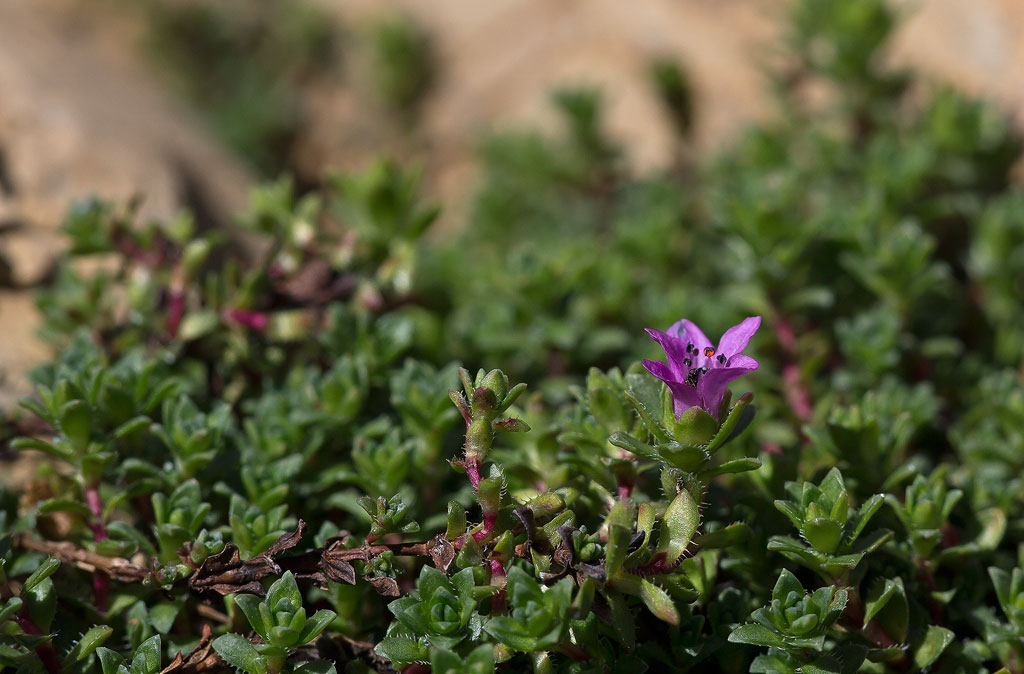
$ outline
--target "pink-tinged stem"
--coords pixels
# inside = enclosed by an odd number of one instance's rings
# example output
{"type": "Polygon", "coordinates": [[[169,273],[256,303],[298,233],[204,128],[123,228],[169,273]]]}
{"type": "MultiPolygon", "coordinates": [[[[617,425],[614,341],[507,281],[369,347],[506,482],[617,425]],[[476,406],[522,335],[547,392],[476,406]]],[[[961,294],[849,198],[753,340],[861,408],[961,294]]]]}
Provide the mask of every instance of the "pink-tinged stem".
{"type": "Polygon", "coordinates": [[[252,329],[258,331],[264,330],[267,326],[269,319],[266,313],[242,309],[232,309],[227,312],[227,317],[234,321],[252,329]]]}
{"type": "Polygon", "coordinates": [[[478,490],[478,486],[481,480],[480,469],[480,465],[478,459],[474,458],[467,458],[465,464],[465,468],[475,492],[478,490]]]}
{"type": "Polygon", "coordinates": [[[183,292],[176,290],[171,290],[168,303],[167,328],[168,332],[171,337],[176,337],[184,314],[185,306],[185,298],[183,292]]]}
{"type": "Polygon", "coordinates": [[[503,613],[506,610],[505,599],[506,592],[504,588],[506,581],[506,570],[503,564],[498,559],[489,559],[491,574],[490,586],[502,588],[491,597],[491,609],[492,615],[503,613]]]}
{"type": "Polygon", "coordinates": [[[781,315],[776,314],[774,324],[776,337],[785,354],[786,363],[783,368],[784,395],[788,405],[796,417],[803,422],[809,420],[813,413],[813,408],[809,392],[802,379],[799,368],[795,361],[796,357],[796,337],[791,325],[781,315]]]}
{"type": "Polygon", "coordinates": [[[618,498],[621,500],[627,499],[631,497],[632,485],[620,482],[618,486],[618,498]]]}
{"type": "MultiPolygon", "coordinates": [[[[60,670],[60,666],[55,649],[51,641],[47,641],[38,645],[35,649],[47,670],[51,674],[59,674],[60,670]]],[[[21,628],[26,634],[37,635],[45,634],[29,616],[26,608],[21,613],[14,616],[15,620],[21,628]]]]}
{"type": "Polygon", "coordinates": [[[473,534],[473,537],[478,543],[488,538],[493,532],[496,526],[497,518],[497,513],[483,513],[483,528],[473,534]]]}
{"type": "Polygon", "coordinates": [[[663,552],[657,555],[649,562],[642,566],[629,570],[630,573],[641,576],[646,576],[658,574],[669,573],[678,568],[681,564],[686,555],[680,555],[675,561],[670,563],[666,561],[666,554],[663,552]]]}
{"type": "MultiPolygon", "coordinates": [[[[88,486],[85,490],[87,504],[94,517],[94,521],[89,526],[93,533],[95,543],[108,539],[108,534],[103,522],[103,508],[98,486],[88,486]]],[[[108,605],[109,588],[110,584],[109,576],[96,569],[93,579],[94,601],[96,609],[102,614],[106,613],[108,605]]]]}
{"type": "Polygon", "coordinates": [[[414,663],[402,670],[402,674],[429,674],[431,670],[430,666],[425,664],[419,663],[414,663]]]}

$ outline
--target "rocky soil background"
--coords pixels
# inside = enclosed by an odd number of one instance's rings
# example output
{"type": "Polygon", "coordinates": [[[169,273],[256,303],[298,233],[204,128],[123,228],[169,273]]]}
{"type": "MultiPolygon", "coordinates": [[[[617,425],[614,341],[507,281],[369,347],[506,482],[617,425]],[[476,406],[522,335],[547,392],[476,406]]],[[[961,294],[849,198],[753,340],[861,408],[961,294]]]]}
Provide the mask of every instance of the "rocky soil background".
{"type": "MultiPolygon", "coordinates": [[[[493,129],[554,124],[547,93],[557,84],[595,85],[606,94],[608,129],[627,146],[637,171],[664,166],[674,158],[671,124],[644,75],[653,59],[669,57],[684,66],[692,81],[697,105],[693,152],[708,156],[736,135],[753,118],[773,114],[760,72],[784,33],[785,0],[647,0],[625,3],[614,0],[435,0],[429,3],[410,0],[306,0],[339,47],[316,57],[316,72],[291,79],[282,97],[294,115],[278,165],[246,161],[174,84],[148,38],[152,16],[138,7],[218,4],[216,0],[149,0],[143,4],[115,0],[0,0],[0,408],[26,392],[24,374],[47,354],[34,335],[37,322],[31,289],[48,281],[61,247],[58,226],[72,201],[90,196],[121,200],[142,194],[144,217],[167,217],[185,208],[193,210],[204,227],[231,227],[230,214],[244,206],[247,190],[260,177],[285,168],[309,184],[330,168],[356,168],[376,153],[388,153],[423,164],[430,188],[447,202],[447,226],[457,226],[474,179],[474,150],[481,135],[493,129]],[[432,56],[430,83],[412,120],[387,114],[368,80],[366,36],[383,17],[401,14],[422,28],[432,56]]],[[[995,101],[1024,130],[1024,0],[899,0],[907,15],[890,58],[995,101]]]]}

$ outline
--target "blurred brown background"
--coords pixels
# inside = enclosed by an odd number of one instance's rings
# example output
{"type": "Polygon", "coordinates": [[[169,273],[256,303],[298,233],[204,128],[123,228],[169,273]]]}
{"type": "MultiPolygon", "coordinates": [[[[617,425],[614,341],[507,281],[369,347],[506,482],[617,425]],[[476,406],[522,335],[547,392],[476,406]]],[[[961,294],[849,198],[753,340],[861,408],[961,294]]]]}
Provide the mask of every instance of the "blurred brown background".
{"type": "MultiPolygon", "coordinates": [[[[637,170],[667,165],[676,151],[669,120],[643,74],[652,59],[670,57],[683,65],[692,80],[697,105],[693,151],[708,157],[752,119],[773,114],[760,72],[780,39],[786,7],[784,0],[493,0],[487,3],[470,0],[305,0],[297,19],[294,3],[247,0],[0,0],[0,344],[0,407],[24,392],[23,373],[45,354],[33,335],[36,323],[30,288],[46,280],[61,244],[57,227],[72,200],[92,195],[121,200],[142,193],[146,216],[168,216],[185,207],[195,210],[204,224],[223,227],[245,202],[247,189],[260,178],[293,172],[300,184],[312,184],[329,168],[355,168],[380,153],[423,164],[428,187],[445,200],[448,226],[458,226],[462,202],[474,180],[474,147],[490,129],[554,124],[547,93],[560,84],[596,85],[605,93],[609,131],[627,145],[637,170]],[[391,44],[399,59],[429,55],[429,63],[405,63],[403,73],[415,80],[390,82],[375,66],[375,44],[391,44]],[[410,51],[402,26],[413,28],[422,49],[410,51]]],[[[994,100],[1024,129],[1024,0],[902,0],[896,4],[907,14],[889,58],[994,100]]]]}

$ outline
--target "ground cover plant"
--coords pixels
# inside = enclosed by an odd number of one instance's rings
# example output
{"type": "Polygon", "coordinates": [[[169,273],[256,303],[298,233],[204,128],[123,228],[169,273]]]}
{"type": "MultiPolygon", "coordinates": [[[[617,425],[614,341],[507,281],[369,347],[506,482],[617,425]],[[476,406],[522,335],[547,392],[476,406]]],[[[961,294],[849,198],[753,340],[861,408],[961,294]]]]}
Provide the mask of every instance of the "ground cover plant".
{"type": "MultiPolygon", "coordinates": [[[[33,672],[469,672],[1024,672],[1024,393],[1021,356],[1024,351],[1024,196],[1009,180],[1022,146],[999,114],[952,91],[879,65],[894,19],[881,1],[795,3],[789,44],[773,80],[784,115],[751,131],[713,163],[639,177],[625,170],[624,153],[602,132],[599,94],[569,89],[553,97],[567,124],[558,138],[523,131],[491,136],[480,146],[484,178],[466,228],[454,239],[425,238],[439,210],[419,197],[416,172],[386,160],[301,195],[285,179],[258,189],[241,223],[263,252],[258,260],[234,260],[231,242],[191,221],[139,222],[130,206],[87,201],[68,215],[69,259],[39,301],[56,356],[33,375],[37,391],[3,427],[12,448],[43,457],[36,480],[0,497],[0,670],[33,672]],[[802,92],[810,85],[829,91],[813,108],[802,92]]],[[[694,107],[682,70],[662,61],[651,70],[686,144],[694,107]]]]}

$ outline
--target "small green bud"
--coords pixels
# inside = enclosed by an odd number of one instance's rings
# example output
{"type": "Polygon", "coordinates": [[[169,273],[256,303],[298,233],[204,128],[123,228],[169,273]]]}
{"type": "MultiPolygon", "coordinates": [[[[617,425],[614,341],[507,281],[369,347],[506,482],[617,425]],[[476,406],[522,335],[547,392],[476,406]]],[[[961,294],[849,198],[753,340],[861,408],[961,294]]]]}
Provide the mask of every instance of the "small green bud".
{"type": "Polygon", "coordinates": [[[677,442],[687,445],[707,445],[719,430],[718,422],[709,414],[700,407],[694,406],[685,411],[675,426],[673,436],[677,442]]]}
{"type": "Polygon", "coordinates": [[[824,553],[831,554],[836,551],[841,541],[843,528],[839,523],[829,518],[820,517],[806,521],[802,530],[802,534],[813,547],[824,553]]]}
{"type": "Polygon", "coordinates": [[[498,402],[503,401],[508,392],[508,378],[501,370],[495,369],[487,373],[480,385],[482,387],[491,390],[498,402]]]}
{"type": "Polygon", "coordinates": [[[288,626],[275,626],[269,630],[270,641],[273,645],[281,647],[289,647],[295,645],[299,639],[300,633],[288,626]]]}
{"type": "Polygon", "coordinates": [[[935,503],[930,500],[923,500],[916,504],[912,513],[912,521],[916,528],[935,528],[938,518],[938,509],[935,503]]]}
{"type": "Polygon", "coordinates": [[[301,606],[293,615],[288,627],[290,627],[300,633],[306,624],[306,610],[301,606]]]}

